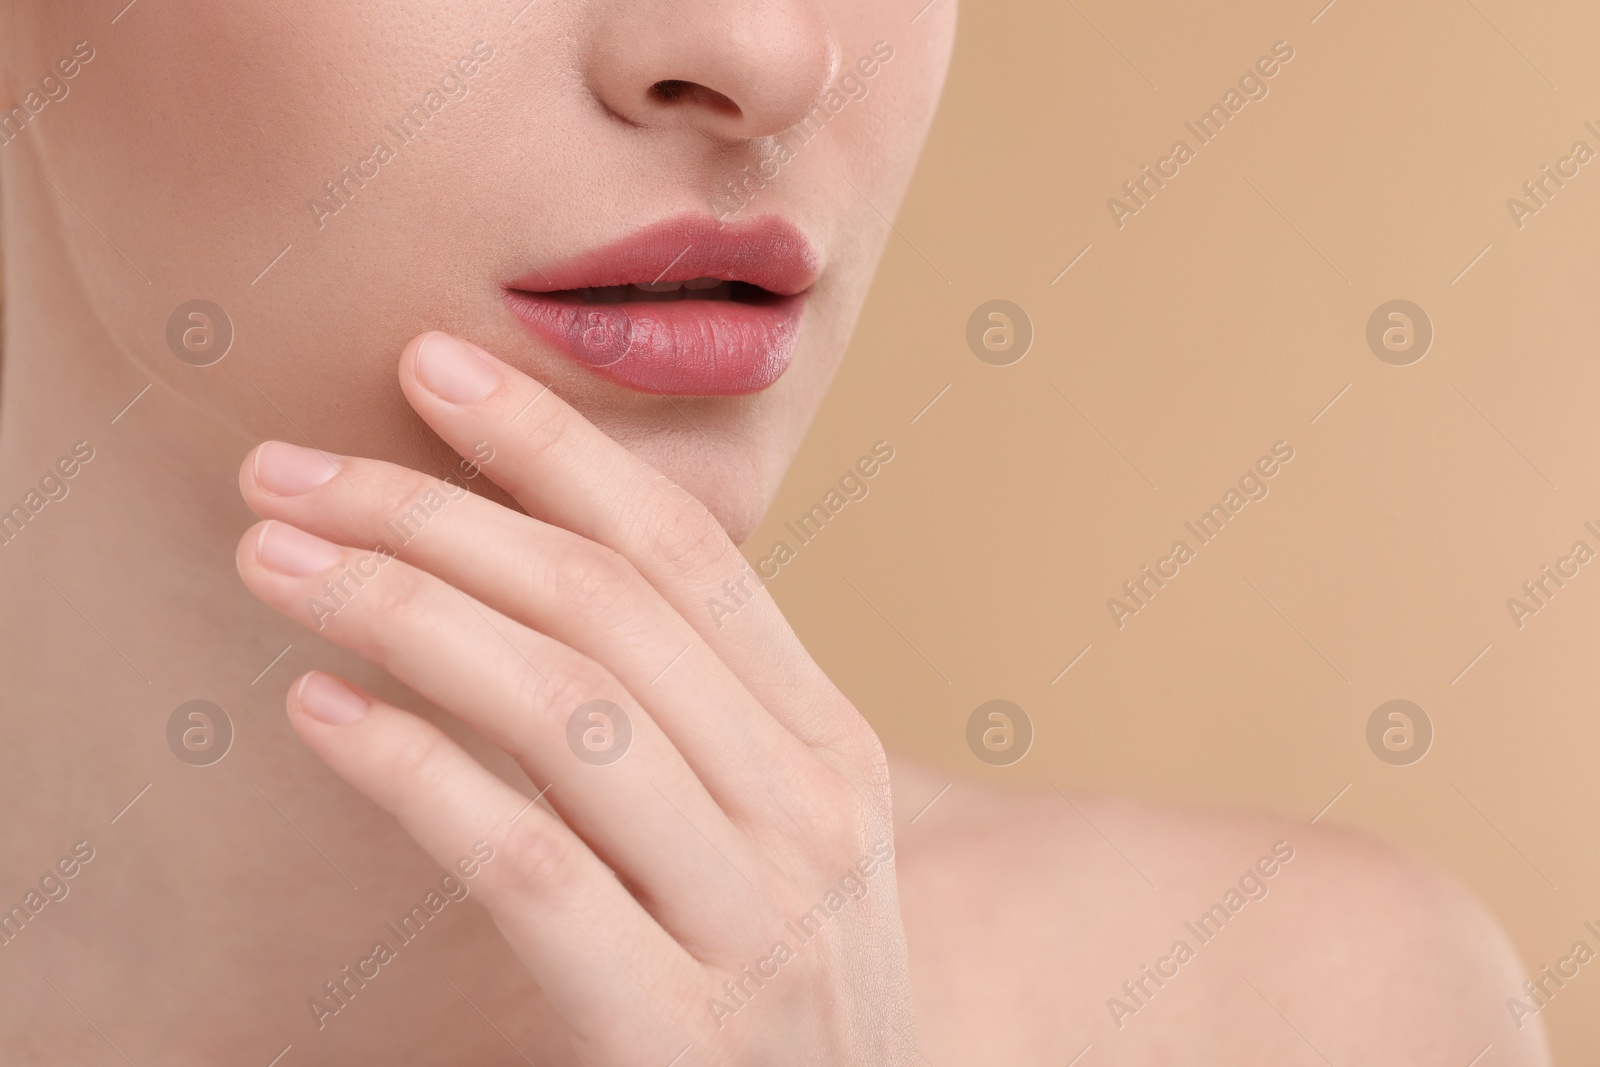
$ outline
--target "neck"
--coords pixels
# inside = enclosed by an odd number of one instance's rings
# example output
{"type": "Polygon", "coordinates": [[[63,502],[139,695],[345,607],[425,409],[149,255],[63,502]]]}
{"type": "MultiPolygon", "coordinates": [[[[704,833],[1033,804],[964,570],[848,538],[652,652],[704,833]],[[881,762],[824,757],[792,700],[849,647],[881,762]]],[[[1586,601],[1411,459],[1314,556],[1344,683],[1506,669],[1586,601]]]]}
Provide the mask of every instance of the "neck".
{"type": "MultiPolygon", "coordinates": [[[[0,1004],[0,1048],[38,1050],[38,1059],[58,1059],[79,1040],[64,994],[137,1062],[199,1063],[250,1051],[264,1063],[291,1042],[314,1053],[297,1062],[335,1062],[343,1046],[387,1049],[397,1030],[386,1015],[410,1005],[417,1017],[437,1017],[438,971],[491,973],[508,996],[528,994],[526,979],[480,911],[462,908],[431,942],[405,951],[435,962],[389,978],[380,998],[316,1031],[306,1003],[438,877],[435,867],[387,820],[314,761],[283,719],[283,694],[290,679],[313,664],[338,671],[398,702],[412,704],[392,681],[251,599],[234,573],[234,546],[252,519],[237,492],[237,470],[254,438],[212,420],[145,370],[146,361],[171,359],[164,342],[165,314],[192,294],[168,293],[128,270],[127,299],[150,307],[146,337],[110,337],[85,296],[78,272],[101,256],[75,254],[97,237],[12,145],[1,184],[6,288],[0,425],[0,676],[7,680],[0,749],[0,915],[21,904],[60,858],[85,841],[95,857],[14,934],[0,923],[0,985],[30,990],[0,1004]],[[190,766],[169,748],[167,723],[176,708],[198,698],[224,708],[235,735],[225,759],[208,766],[190,766]],[[194,1027],[196,1006],[224,995],[229,1002],[194,1027]]],[[[408,1027],[404,1045],[389,1062],[432,1062],[430,1047],[461,1053],[462,1034],[408,1027]]]]}
{"type": "MultiPolygon", "coordinates": [[[[6,785],[60,771],[62,762],[122,765],[61,799],[61,819],[91,813],[141,775],[151,716],[198,694],[239,693],[231,678],[285,629],[252,604],[232,572],[232,548],[250,518],[235,489],[237,467],[250,442],[204,417],[141,368],[139,358],[157,358],[162,322],[152,325],[152,340],[110,337],[79,286],[73,249],[84,235],[63,224],[72,209],[38,177],[15,144],[3,185],[6,283],[3,378],[0,382],[0,580],[9,594],[0,603],[0,663],[35,714],[14,714],[8,728],[31,733],[28,766],[7,768],[6,785]]],[[[156,302],[141,290],[131,299],[156,302]]]]}

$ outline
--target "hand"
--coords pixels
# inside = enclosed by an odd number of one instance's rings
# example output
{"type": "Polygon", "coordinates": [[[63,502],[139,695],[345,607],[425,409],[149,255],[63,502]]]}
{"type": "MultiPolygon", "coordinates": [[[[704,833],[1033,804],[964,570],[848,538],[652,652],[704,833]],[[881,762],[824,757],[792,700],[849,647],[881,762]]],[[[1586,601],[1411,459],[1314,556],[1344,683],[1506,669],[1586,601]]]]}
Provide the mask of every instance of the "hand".
{"type": "Polygon", "coordinates": [[[256,597],[376,664],[513,756],[561,818],[485,769],[435,726],[323,672],[305,674],[289,689],[288,716],[305,743],[355,788],[391,813],[433,858],[450,871],[482,841],[471,885],[564,1024],[563,1063],[605,1065],[905,1064],[915,1057],[912,1006],[896,887],[886,765],[876,735],[806,653],[735,547],[704,506],[604,435],[549,390],[477,348],[439,332],[413,339],[400,359],[400,386],[423,420],[518,502],[526,516],[452,484],[391,464],[266,442],[244,461],[241,492],[262,521],[243,536],[236,563],[256,597]],[[730,582],[745,602],[732,617],[713,618],[708,601],[728,602],[730,582]]]}

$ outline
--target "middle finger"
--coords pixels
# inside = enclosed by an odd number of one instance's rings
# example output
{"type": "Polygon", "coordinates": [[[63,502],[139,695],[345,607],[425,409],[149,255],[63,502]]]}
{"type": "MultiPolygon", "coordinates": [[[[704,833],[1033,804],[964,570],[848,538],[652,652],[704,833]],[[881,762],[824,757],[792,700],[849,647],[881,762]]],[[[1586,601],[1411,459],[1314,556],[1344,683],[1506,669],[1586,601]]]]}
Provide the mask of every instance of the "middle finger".
{"type": "Polygon", "coordinates": [[[816,763],[809,749],[771,717],[689,623],[619,554],[571,531],[525,516],[450,483],[383,461],[324,454],[274,440],[258,447],[241,468],[241,490],[253,510],[263,518],[278,519],[341,545],[381,545],[472,597],[604,665],[631,692],[648,701],[651,714],[719,804],[739,824],[755,830],[770,828],[778,812],[790,809],[793,790],[814,787],[804,769],[816,763]]]}

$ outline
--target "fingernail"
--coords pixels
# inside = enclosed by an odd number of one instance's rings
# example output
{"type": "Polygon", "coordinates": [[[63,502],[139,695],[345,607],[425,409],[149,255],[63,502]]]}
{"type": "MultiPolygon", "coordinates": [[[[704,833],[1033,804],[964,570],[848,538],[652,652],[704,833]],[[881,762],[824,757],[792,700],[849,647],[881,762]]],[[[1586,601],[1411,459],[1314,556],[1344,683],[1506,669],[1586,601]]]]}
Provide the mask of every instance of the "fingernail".
{"type": "Polygon", "coordinates": [[[337,458],[317,451],[278,441],[269,441],[258,447],[255,453],[253,472],[257,484],[269,493],[281,496],[299,495],[325,483],[340,470],[341,464],[337,458]]]}
{"type": "Polygon", "coordinates": [[[369,705],[367,699],[343,682],[333,676],[320,672],[311,672],[302,679],[296,693],[296,702],[307,715],[328,725],[345,725],[361,719],[367,712],[369,705]]]}
{"type": "Polygon", "coordinates": [[[475,402],[488,396],[500,382],[495,369],[475,347],[448,334],[435,331],[426,335],[419,345],[417,356],[417,374],[422,384],[444,400],[457,404],[475,402]]]}
{"type": "Polygon", "coordinates": [[[262,563],[269,568],[291,577],[306,577],[330,569],[342,559],[342,553],[338,546],[280,522],[268,521],[262,527],[258,537],[257,554],[262,563]]]}

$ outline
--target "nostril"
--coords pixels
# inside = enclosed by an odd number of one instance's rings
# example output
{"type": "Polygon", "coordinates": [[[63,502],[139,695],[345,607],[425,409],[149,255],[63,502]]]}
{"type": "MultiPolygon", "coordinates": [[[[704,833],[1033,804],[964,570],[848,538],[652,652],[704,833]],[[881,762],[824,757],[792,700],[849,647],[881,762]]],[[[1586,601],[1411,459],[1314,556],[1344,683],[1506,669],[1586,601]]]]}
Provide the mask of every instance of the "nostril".
{"type": "Polygon", "coordinates": [[[699,105],[716,112],[733,117],[742,115],[741,109],[733,100],[722,93],[697,83],[678,79],[665,79],[654,83],[648,90],[649,95],[659,103],[673,105],[699,105]]]}
{"type": "Polygon", "coordinates": [[[649,91],[658,101],[669,102],[676,100],[688,90],[693,83],[674,79],[658,81],[651,86],[649,91]]]}

